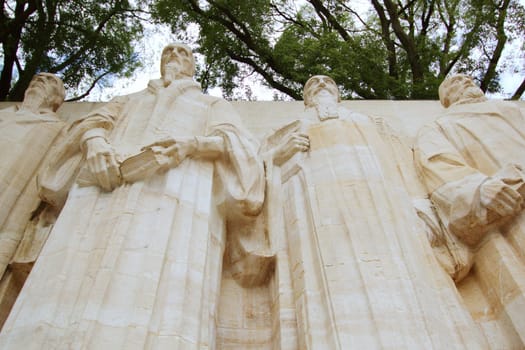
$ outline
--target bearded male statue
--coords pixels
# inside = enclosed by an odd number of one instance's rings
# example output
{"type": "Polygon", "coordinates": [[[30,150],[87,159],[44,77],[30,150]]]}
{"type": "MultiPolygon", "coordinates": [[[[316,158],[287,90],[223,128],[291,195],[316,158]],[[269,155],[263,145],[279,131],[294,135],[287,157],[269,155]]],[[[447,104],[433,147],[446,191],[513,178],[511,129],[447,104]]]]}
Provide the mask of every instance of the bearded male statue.
{"type": "Polygon", "coordinates": [[[117,98],[72,124],[64,141],[55,154],[55,161],[43,172],[40,184],[43,197],[52,202],[66,201],[64,207],[35,266],[0,335],[0,347],[4,349],[50,348],[129,349],[196,349],[215,348],[218,299],[227,228],[232,226],[230,221],[257,216],[263,203],[264,187],[263,166],[257,155],[258,145],[242,126],[239,116],[227,101],[202,94],[199,84],[194,81],[195,63],[191,48],[182,44],[172,44],[163,49],[161,63],[161,79],[151,80],[146,89],[134,94],[117,98]]]}
{"type": "Polygon", "coordinates": [[[320,75],[309,78],[304,87],[305,112],[296,121],[284,126],[266,139],[263,150],[268,176],[267,198],[270,208],[270,237],[277,256],[277,267],[279,304],[282,309],[281,325],[292,325],[283,331],[294,336],[295,346],[301,349],[400,348],[484,348],[486,344],[475,323],[463,307],[450,279],[438,266],[397,166],[393,149],[380,132],[374,119],[346,109],[340,101],[338,87],[330,77],[320,75]]]}
{"type": "Polygon", "coordinates": [[[19,107],[8,108],[0,111],[0,177],[0,200],[2,204],[0,208],[0,276],[4,272],[16,249],[22,237],[24,229],[40,202],[37,189],[36,177],[45,157],[65,124],[55,113],[63,103],[65,95],[65,90],[61,79],[50,73],[39,73],[33,77],[25,93],[24,100],[19,107]]]}
{"type": "MultiPolygon", "coordinates": [[[[511,102],[489,101],[470,76],[460,74],[447,77],[439,87],[440,102],[447,111],[434,122],[425,126],[419,131],[415,148],[415,160],[421,177],[425,182],[428,193],[445,228],[454,235],[473,252],[474,276],[489,296],[493,307],[504,311],[500,314],[502,324],[512,325],[521,348],[525,342],[525,326],[522,316],[525,312],[525,217],[523,213],[525,189],[525,115],[511,102]]],[[[498,346],[514,348],[518,345],[503,345],[498,346]]],[[[502,336],[508,340],[512,337],[502,336]]]]}

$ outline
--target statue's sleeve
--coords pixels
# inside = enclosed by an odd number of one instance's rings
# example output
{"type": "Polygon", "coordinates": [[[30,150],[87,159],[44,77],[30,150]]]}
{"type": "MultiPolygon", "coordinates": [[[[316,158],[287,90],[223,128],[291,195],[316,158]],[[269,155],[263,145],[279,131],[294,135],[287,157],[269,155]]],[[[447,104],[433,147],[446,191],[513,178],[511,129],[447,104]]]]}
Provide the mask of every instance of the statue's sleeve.
{"type": "Polygon", "coordinates": [[[126,103],[128,98],[124,96],[115,98],[109,102],[89,113],[84,116],[70,125],[68,131],[70,145],[75,145],[80,146],[78,143],[85,132],[94,129],[102,129],[110,132],[114,127],[122,114],[122,110],[126,103]]]}
{"type": "Polygon", "coordinates": [[[453,144],[441,131],[439,125],[435,124],[423,128],[419,133],[414,151],[416,166],[427,187],[431,199],[442,221],[449,229],[453,233],[467,243],[472,244],[476,243],[490,227],[491,221],[495,221],[497,217],[491,217],[487,209],[480,203],[480,193],[481,185],[489,178],[476,169],[469,166],[453,144]]]}
{"type": "Polygon", "coordinates": [[[207,136],[221,136],[224,142],[225,154],[214,162],[215,173],[221,184],[221,202],[216,204],[225,206],[224,214],[227,222],[227,254],[234,279],[243,286],[248,287],[262,284],[267,281],[275,263],[275,258],[268,245],[265,227],[264,217],[262,213],[265,191],[265,175],[263,163],[258,154],[258,142],[241,125],[239,116],[232,106],[226,101],[218,101],[211,106],[211,113],[207,130],[207,136]]]}
{"type": "Polygon", "coordinates": [[[207,134],[211,136],[220,136],[224,140],[225,154],[215,161],[215,168],[223,186],[223,191],[228,201],[231,209],[243,215],[253,216],[258,214],[261,210],[264,199],[265,180],[263,163],[257,153],[258,149],[258,143],[249,132],[245,130],[236,111],[228,102],[220,100],[214,103],[211,108],[211,115],[209,120],[207,134]]]}
{"type": "Polygon", "coordinates": [[[80,148],[82,138],[87,131],[97,129],[103,132],[108,132],[113,129],[120,115],[126,100],[126,97],[119,97],[105,104],[101,107],[89,113],[78,120],[73,122],[68,128],[65,135],[53,151],[52,161],[45,165],[38,176],[37,181],[40,197],[45,201],[56,207],[62,206],[80,168],[83,158],[83,153],[80,148]]]}

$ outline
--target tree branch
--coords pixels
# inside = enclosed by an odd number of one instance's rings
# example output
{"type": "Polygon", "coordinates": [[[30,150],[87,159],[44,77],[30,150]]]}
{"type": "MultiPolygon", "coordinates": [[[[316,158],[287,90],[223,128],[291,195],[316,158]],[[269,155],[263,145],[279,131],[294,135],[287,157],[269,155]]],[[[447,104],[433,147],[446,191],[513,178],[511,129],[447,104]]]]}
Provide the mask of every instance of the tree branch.
{"type": "Polygon", "coordinates": [[[504,0],[498,8],[498,16],[496,24],[497,38],[497,43],[484,76],[481,82],[480,87],[482,91],[486,92],[492,80],[495,78],[497,66],[503,52],[504,47],[507,41],[507,36],[505,32],[505,20],[507,16],[507,11],[510,1],[511,0],[504,0]]]}
{"type": "Polygon", "coordinates": [[[525,77],[522,82],[515,92],[511,98],[511,100],[519,100],[521,96],[522,96],[525,91],[525,77]]]}
{"type": "Polygon", "coordinates": [[[88,89],[82,94],[78,96],[65,100],[65,102],[71,102],[78,101],[83,98],[89,95],[92,90],[101,79],[105,76],[111,73],[110,71],[106,71],[101,75],[96,78],[92,83],[88,89]]]}
{"type": "Polygon", "coordinates": [[[346,42],[350,41],[350,35],[346,30],[332,14],[322,3],[320,0],[307,0],[314,8],[319,14],[322,14],[330,24],[339,34],[346,42]]]}
{"type": "MultiPolygon", "coordinates": [[[[239,30],[235,24],[240,22],[230,11],[227,15],[230,20],[228,20],[220,16],[211,14],[200,7],[197,0],[187,0],[193,10],[205,18],[215,21],[222,25],[239,39],[250,51],[254,53],[270,67],[274,71],[286,78],[288,77],[286,69],[282,69],[275,60],[270,49],[262,47],[258,44],[250,34],[247,28],[243,25],[246,30],[246,32],[239,30]]],[[[243,63],[252,64],[242,60],[248,59],[240,55],[233,52],[232,50],[226,49],[228,56],[233,59],[243,63]]],[[[253,68],[265,78],[271,79],[271,76],[265,71],[266,74],[261,74],[262,67],[258,66],[253,66],[253,68]]],[[[286,90],[287,88],[283,86],[283,92],[293,94],[293,90],[286,90]]],[[[271,80],[267,80],[270,85],[275,84],[279,83],[271,80]]],[[[221,13],[224,8],[223,6],[217,8],[221,13]]],[[[254,63],[256,62],[249,60],[254,63]]]]}
{"type": "Polygon", "coordinates": [[[371,31],[380,35],[380,32],[377,31],[373,28],[362,18],[360,14],[345,3],[344,2],[343,0],[338,0],[338,3],[345,9],[350,13],[355,16],[358,20],[366,29],[371,31]]]}
{"type": "Polygon", "coordinates": [[[300,21],[287,14],[279,9],[279,6],[275,5],[272,1],[270,4],[271,7],[276,13],[287,21],[307,30],[311,35],[317,38],[320,38],[320,36],[314,28],[310,25],[302,21],[300,21]]]}
{"type": "Polygon", "coordinates": [[[413,83],[419,83],[423,82],[423,73],[424,71],[415,43],[404,31],[399,20],[397,6],[390,0],[384,0],[385,7],[390,17],[390,21],[395,34],[401,43],[404,49],[407,53],[407,57],[411,68],[412,73],[412,77],[413,83]]]}
{"type": "Polygon", "coordinates": [[[2,71],[0,75],[0,101],[6,100],[8,96],[11,98],[11,82],[13,75],[13,66],[15,65],[17,58],[17,54],[20,43],[23,28],[29,16],[35,12],[37,8],[35,0],[27,1],[28,6],[26,8],[24,2],[17,1],[14,11],[14,18],[8,20],[4,15],[4,10],[2,6],[2,14],[3,20],[1,25],[0,23],[0,40],[4,53],[4,57],[2,71]]]}
{"type": "Polygon", "coordinates": [[[388,53],[388,57],[389,75],[397,80],[398,76],[397,57],[395,48],[395,44],[391,37],[390,28],[391,22],[386,16],[384,9],[377,0],[372,0],[372,4],[379,18],[382,31],[382,40],[386,48],[388,53]]]}
{"type": "Polygon", "coordinates": [[[92,37],[86,40],[82,46],[76,51],[70,55],[66,60],[50,69],[50,72],[54,73],[58,72],[62,70],[66,67],[70,65],[80,58],[86,52],[88,48],[92,46],[97,39],[98,34],[102,32],[107,23],[115,16],[125,13],[129,12],[133,13],[134,10],[126,9],[117,9],[115,4],[111,11],[99,22],[97,26],[90,34],[92,37]]]}
{"type": "Polygon", "coordinates": [[[233,59],[239,62],[244,63],[250,66],[266,80],[269,84],[269,85],[278,90],[283,92],[289,96],[297,100],[301,100],[302,96],[294,90],[275,80],[271,74],[270,74],[263,68],[253,60],[251,58],[239,55],[227,48],[228,55],[233,59]]]}

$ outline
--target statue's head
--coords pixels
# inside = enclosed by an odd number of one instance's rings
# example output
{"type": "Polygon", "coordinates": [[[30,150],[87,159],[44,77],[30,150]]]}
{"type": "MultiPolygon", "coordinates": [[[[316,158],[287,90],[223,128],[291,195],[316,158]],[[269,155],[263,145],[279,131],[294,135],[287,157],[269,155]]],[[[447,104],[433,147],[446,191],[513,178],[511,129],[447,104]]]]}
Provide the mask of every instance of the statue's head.
{"type": "Polygon", "coordinates": [[[456,74],[445,79],[441,84],[439,88],[439,97],[442,105],[446,108],[455,103],[462,100],[467,101],[473,99],[478,99],[485,96],[483,92],[474,82],[470,76],[463,74],[456,74]]]}
{"type": "Polygon", "coordinates": [[[340,102],[339,90],[334,80],[328,76],[322,75],[315,75],[308,79],[304,87],[303,95],[304,103],[306,107],[312,107],[318,104],[321,99],[327,101],[331,101],[334,103],[340,102]]]}
{"type": "Polygon", "coordinates": [[[168,44],[163,50],[161,58],[161,75],[163,79],[171,81],[175,79],[179,79],[187,77],[191,78],[195,73],[195,60],[191,48],[184,44],[180,43],[168,44]]]}
{"type": "Polygon", "coordinates": [[[53,74],[49,73],[37,73],[32,79],[24,95],[24,103],[28,104],[33,103],[37,103],[38,107],[49,108],[55,113],[65,100],[65,89],[62,80],[53,74]]]}

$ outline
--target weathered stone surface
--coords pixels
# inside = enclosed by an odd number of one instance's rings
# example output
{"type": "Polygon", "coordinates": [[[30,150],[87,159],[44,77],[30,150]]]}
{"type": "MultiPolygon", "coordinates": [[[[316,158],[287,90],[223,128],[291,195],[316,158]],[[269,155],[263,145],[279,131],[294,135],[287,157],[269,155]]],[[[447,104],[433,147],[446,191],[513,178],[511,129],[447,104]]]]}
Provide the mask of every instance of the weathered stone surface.
{"type": "MultiPolygon", "coordinates": [[[[488,100],[469,76],[457,75],[448,78],[441,84],[439,92],[442,105],[447,109],[443,116],[422,128],[419,132],[415,149],[415,157],[418,168],[442,224],[442,229],[454,235],[463,245],[461,249],[471,251],[471,275],[461,274],[468,277],[463,294],[475,317],[483,326],[483,330],[492,347],[496,348],[505,342],[511,348],[522,348],[525,340],[525,230],[523,213],[525,189],[525,174],[523,170],[525,162],[525,114],[512,104],[488,100]],[[484,297],[480,301],[470,300],[472,290],[479,290],[484,297]],[[486,312],[479,314],[480,304],[484,306],[486,312]]],[[[449,245],[449,252],[458,246],[449,245]]]]}
{"type": "MultiPolygon", "coordinates": [[[[264,191],[264,168],[257,155],[257,143],[243,127],[238,115],[228,102],[202,94],[200,87],[192,78],[194,71],[193,55],[187,46],[178,44],[165,47],[162,60],[164,74],[161,79],[150,81],[148,88],[133,95],[120,97],[89,112],[69,125],[66,136],[57,145],[39,177],[39,186],[44,199],[52,203],[65,203],[48,239],[0,335],[0,348],[91,348],[95,349],[174,348],[181,349],[215,347],[217,339],[217,317],[224,250],[235,256],[226,245],[227,236],[264,234],[263,230],[249,231],[249,226],[262,208],[264,191]],[[121,176],[121,162],[132,157],[137,168],[148,166],[150,158],[137,156],[147,150],[167,161],[160,168],[132,179],[121,176]],[[72,164],[79,164],[78,181],[69,189],[70,180],[78,172],[72,164]]],[[[244,249],[242,256],[262,265],[257,269],[264,273],[263,265],[272,263],[271,255],[258,257],[257,252],[244,249]]],[[[242,239],[234,248],[245,248],[242,239]]]]}
{"type": "Polygon", "coordinates": [[[34,263],[49,231],[35,229],[37,225],[42,226],[43,222],[40,218],[43,213],[52,213],[53,209],[41,203],[37,189],[36,178],[53,145],[60,136],[60,132],[65,124],[55,113],[63,103],[65,92],[62,81],[52,74],[42,73],[34,76],[26,92],[24,100],[20,106],[14,105],[0,111],[0,203],[0,269],[1,309],[0,324],[3,324],[28,272],[28,265],[34,263]],[[31,251],[20,247],[21,242],[31,247],[31,251]]]}
{"type": "MultiPolygon", "coordinates": [[[[163,59],[163,78],[151,82],[146,90],[105,103],[64,103],[57,113],[68,129],[52,141],[53,152],[42,146],[35,152],[21,130],[15,141],[0,134],[0,142],[21,144],[22,154],[35,160],[27,175],[37,207],[22,206],[30,215],[24,218],[21,232],[9,251],[8,268],[0,284],[0,317],[6,317],[13,302],[17,301],[0,335],[0,348],[107,349],[215,348],[222,349],[473,348],[516,349],[525,347],[525,284],[521,164],[525,164],[522,140],[524,102],[498,103],[499,117],[491,103],[460,104],[460,111],[490,124],[476,123],[464,128],[473,139],[452,140],[435,125],[457,126],[453,107],[445,109],[436,101],[338,101],[337,89],[329,77],[314,76],[306,86],[304,102],[228,102],[202,94],[192,78],[192,53],[183,45],[168,46],[163,59]],[[490,179],[510,187],[511,199],[481,212],[485,221],[466,221],[459,216],[474,201],[462,200],[452,206],[447,200],[476,197],[471,190],[490,179]],[[468,164],[470,172],[455,171],[460,156],[468,164]],[[35,176],[39,173],[40,195],[50,204],[39,205],[35,176]],[[452,153],[459,154],[451,161],[434,164],[452,153]],[[413,161],[412,144],[416,142],[416,165],[413,161]]],[[[7,187],[16,198],[26,192],[6,180],[7,187]]],[[[20,217],[6,212],[7,221],[20,217]]],[[[12,157],[14,153],[4,151],[2,157],[12,157]]],[[[444,105],[455,103],[451,96],[444,105]]]]}

